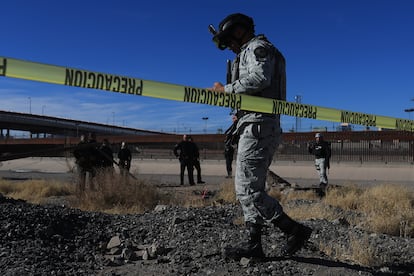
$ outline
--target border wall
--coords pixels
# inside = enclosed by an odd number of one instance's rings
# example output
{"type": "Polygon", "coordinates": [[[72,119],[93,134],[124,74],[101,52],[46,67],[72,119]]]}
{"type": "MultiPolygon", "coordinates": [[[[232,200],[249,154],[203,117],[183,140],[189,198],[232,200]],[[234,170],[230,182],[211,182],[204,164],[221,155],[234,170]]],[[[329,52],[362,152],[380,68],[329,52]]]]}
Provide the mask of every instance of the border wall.
{"type": "MultiPolygon", "coordinates": [[[[386,163],[393,162],[414,163],[414,133],[401,131],[350,131],[348,132],[324,132],[324,138],[331,143],[332,151],[332,162],[381,162],[386,163]]],[[[75,136],[65,138],[0,139],[0,152],[1,160],[7,160],[8,155],[14,159],[29,157],[57,157],[62,156],[71,157],[73,149],[79,141],[75,136]]],[[[144,159],[175,159],[173,152],[173,146],[181,140],[182,135],[164,134],[159,135],[109,136],[98,136],[96,141],[101,142],[105,138],[109,140],[113,149],[115,159],[121,142],[126,140],[135,158],[144,159]]],[[[289,161],[308,161],[313,160],[313,156],[308,153],[307,144],[314,141],[314,131],[304,133],[283,133],[282,142],[274,159],[289,161]]],[[[224,160],[224,143],[225,136],[221,134],[197,134],[192,136],[199,148],[201,159],[210,160],[224,160]]]]}

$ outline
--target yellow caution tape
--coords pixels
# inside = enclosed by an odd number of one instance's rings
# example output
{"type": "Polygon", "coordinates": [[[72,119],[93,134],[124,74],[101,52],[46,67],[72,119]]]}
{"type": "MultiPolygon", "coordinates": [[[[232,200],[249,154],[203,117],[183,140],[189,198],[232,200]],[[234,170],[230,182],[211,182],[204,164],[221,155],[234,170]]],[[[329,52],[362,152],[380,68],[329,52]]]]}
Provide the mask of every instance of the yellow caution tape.
{"type": "Polygon", "coordinates": [[[198,88],[153,81],[71,68],[32,62],[9,58],[0,57],[0,76],[3,76],[22,79],[78,87],[95,89],[128,94],[195,103],[266,113],[277,114],[335,122],[348,123],[365,126],[410,131],[414,131],[414,121],[370,114],[335,109],[252,96],[240,94],[215,92],[204,88],[198,88]]]}

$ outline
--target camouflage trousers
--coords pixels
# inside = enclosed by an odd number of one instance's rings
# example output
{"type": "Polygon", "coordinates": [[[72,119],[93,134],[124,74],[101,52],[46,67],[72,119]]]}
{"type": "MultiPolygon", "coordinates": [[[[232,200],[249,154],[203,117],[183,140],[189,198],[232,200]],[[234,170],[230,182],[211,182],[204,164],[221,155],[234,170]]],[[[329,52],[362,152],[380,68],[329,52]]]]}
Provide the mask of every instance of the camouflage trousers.
{"type": "Polygon", "coordinates": [[[320,184],[328,184],[327,170],[326,159],[324,158],[318,158],[316,159],[315,160],[315,166],[317,171],[318,171],[320,179],[320,184]]]}
{"type": "Polygon", "coordinates": [[[279,143],[280,133],[280,128],[276,125],[274,120],[270,120],[264,122],[248,123],[244,125],[239,132],[239,137],[235,178],[235,185],[236,195],[242,207],[245,222],[249,222],[257,224],[263,224],[267,221],[277,218],[284,210],[278,201],[267,194],[265,189],[267,172],[272,160],[276,149],[279,143]]]}

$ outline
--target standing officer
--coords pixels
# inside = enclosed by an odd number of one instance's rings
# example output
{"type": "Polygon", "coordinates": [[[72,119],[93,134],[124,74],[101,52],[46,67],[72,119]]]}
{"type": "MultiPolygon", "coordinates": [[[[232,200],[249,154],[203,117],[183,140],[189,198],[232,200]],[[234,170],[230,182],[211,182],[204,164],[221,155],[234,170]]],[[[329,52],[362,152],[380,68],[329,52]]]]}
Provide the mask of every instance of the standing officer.
{"type": "MultiPolygon", "coordinates": [[[[282,250],[283,255],[290,255],[302,248],[304,244],[310,237],[312,229],[293,220],[286,214],[278,201],[266,193],[265,188],[266,175],[279,141],[281,133],[280,122],[280,115],[269,114],[240,110],[237,113],[237,125],[235,133],[238,137],[235,183],[236,195],[242,207],[246,224],[249,231],[249,240],[239,246],[226,248],[224,252],[226,257],[238,259],[242,257],[264,257],[261,239],[263,225],[267,222],[271,222],[287,235],[287,243],[282,250]]],[[[215,81],[212,90],[225,93],[238,93],[261,97],[286,100],[286,92],[285,58],[268,40],[264,35],[255,35],[253,19],[243,14],[237,13],[227,16],[220,24],[217,32],[211,24],[209,28],[213,35],[213,40],[221,51],[228,48],[236,54],[235,60],[233,61],[231,83],[224,85],[215,81]]]]}
{"type": "Polygon", "coordinates": [[[94,190],[94,185],[96,173],[97,159],[98,154],[97,150],[97,146],[96,137],[94,134],[89,134],[88,139],[85,135],[81,135],[80,141],[74,151],[74,156],[76,159],[77,168],[79,175],[79,189],[81,193],[85,191],[87,172],[88,174],[88,179],[89,185],[91,190],[94,190]]]}
{"type": "Polygon", "coordinates": [[[93,190],[95,189],[95,185],[94,180],[96,176],[100,166],[100,156],[101,156],[98,149],[99,148],[96,135],[94,132],[90,132],[88,137],[89,149],[89,160],[91,168],[90,178],[94,181],[90,181],[90,189],[93,190]]]}
{"type": "Polygon", "coordinates": [[[225,143],[224,154],[225,159],[226,163],[226,168],[227,174],[226,178],[232,178],[232,164],[233,160],[234,152],[235,151],[233,145],[229,143],[225,143]]]}
{"type": "Polygon", "coordinates": [[[308,149],[309,153],[315,155],[315,167],[319,174],[320,182],[319,184],[320,188],[320,195],[323,196],[325,195],[326,188],[328,184],[327,169],[331,168],[330,167],[330,163],[331,151],[330,143],[324,140],[322,133],[315,133],[315,143],[308,144],[308,149]]]}
{"type": "Polygon", "coordinates": [[[200,156],[199,149],[197,145],[194,141],[192,137],[193,136],[188,136],[188,140],[192,143],[193,147],[193,154],[194,158],[193,163],[195,170],[196,168],[197,174],[197,182],[198,184],[202,184],[206,182],[202,180],[201,171],[200,156]]]}
{"type": "Polygon", "coordinates": [[[184,185],[184,174],[186,167],[187,169],[189,184],[191,185],[195,185],[194,180],[193,172],[194,168],[194,150],[193,143],[189,141],[188,137],[187,135],[183,135],[182,141],[174,146],[173,152],[176,157],[179,158],[180,164],[180,185],[184,185]]]}
{"type": "Polygon", "coordinates": [[[108,140],[104,139],[101,146],[100,146],[98,151],[100,155],[100,167],[104,173],[113,173],[114,168],[113,165],[114,161],[113,156],[113,151],[108,140]]]}
{"type": "Polygon", "coordinates": [[[122,177],[126,177],[128,176],[131,164],[132,156],[131,152],[127,146],[126,142],[122,142],[121,145],[121,147],[118,153],[120,173],[122,177]]]}
{"type": "Polygon", "coordinates": [[[86,180],[86,176],[87,172],[91,173],[92,169],[92,167],[89,160],[89,153],[88,142],[85,135],[81,135],[80,140],[78,144],[73,153],[76,160],[77,169],[78,175],[78,187],[80,192],[84,192],[85,190],[86,180]]]}

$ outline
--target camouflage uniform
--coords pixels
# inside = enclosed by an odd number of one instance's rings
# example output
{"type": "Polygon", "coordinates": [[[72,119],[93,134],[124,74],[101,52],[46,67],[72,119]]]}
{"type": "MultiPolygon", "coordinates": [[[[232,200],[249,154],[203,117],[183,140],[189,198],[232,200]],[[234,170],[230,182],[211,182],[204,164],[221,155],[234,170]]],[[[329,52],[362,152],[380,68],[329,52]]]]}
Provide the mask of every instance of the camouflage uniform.
{"type": "MultiPolygon", "coordinates": [[[[280,125],[280,115],[265,114],[261,113],[239,111],[237,115],[238,119],[236,132],[239,137],[236,166],[235,182],[236,194],[243,209],[245,221],[257,224],[262,224],[278,217],[284,211],[277,200],[269,196],[265,191],[265,186],[267,171],[272,161],[275,151],[278,146],[281,132],[280,125]]],[[[262,35],[258,35],[244,45],[232,65],[232,82],[224,87],[226,92],[240,93],[269,98],[282,99],[286,98],[285,60],[278,50],[262,35]]]]}
{"type": "MultiPolygon", "coordinates": [[[[282,249],[283,255],[291,255],[301,249],[312,233],[312,229],[295,221],[286,214],[278,201],[267,194],[265,188],[267,172],[279,142],[281,132],[279,115],[239,110],[236,115],[238,119],[233,141],[238,139],[238,148],[236,166],[235,188],[237,197],[241,204],[246,224],[249,231],[249,239],[240,245],[225,247],[222,254],[227,258],[239,259],[243,257],[250,257],[261,258],[265,256],[263,251],[261,238],[263,224],[268,221],[277,227],[288,236],[286,244],[282,249]]],[[[237,56],[232,65],[230,82],[224,86],[216,82],[213,88],[221,92],[234,93],[241,93],[261,97],[284,100],[286,99],[286,83],[285,60],[282,54],[262,35],[254,36],[254,24],[253,19],[243,14],[237,13],[228,16],[220,23],[218,32],[212,25],[208,26],[213,35],[213,41],[220,50],[231,49],[237,56]]]]}
{"type": "Polygon", "coordinates": [[[315,155],[315,167],[318,172],[320,180],[320,186],[324,187],[325,189],[328,184],[327,169],[331,168],[330,167],[330,163],[331,151],[330,143],[324,140],[323,141],[323,136],[321,133],[317,133],[314,138],[319,138],[319,140],[315,143],[309,144],[308,149],[309,153],[315,155]]]}

